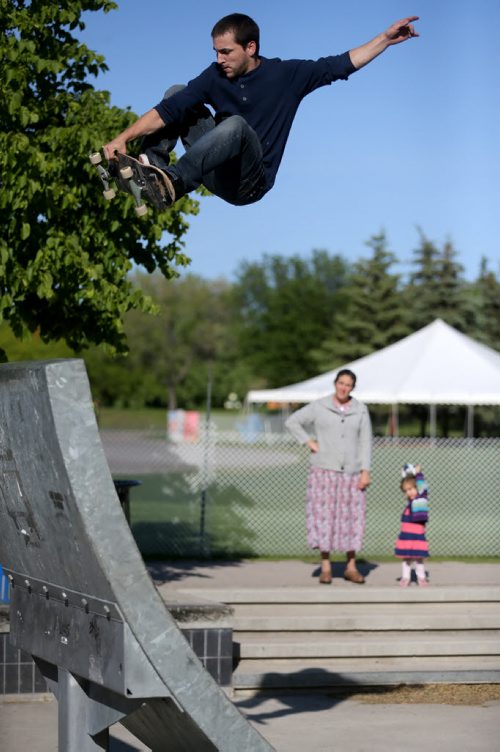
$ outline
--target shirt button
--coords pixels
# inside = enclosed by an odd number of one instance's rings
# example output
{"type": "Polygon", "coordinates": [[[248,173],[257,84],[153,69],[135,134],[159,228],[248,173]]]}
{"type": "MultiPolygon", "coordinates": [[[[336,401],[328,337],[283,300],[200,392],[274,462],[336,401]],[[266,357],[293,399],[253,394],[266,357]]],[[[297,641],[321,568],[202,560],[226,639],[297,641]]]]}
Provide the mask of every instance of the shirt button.
{"type": "Polygon", "coordinates": [[[240,88],[244,89],[245,87],[245,85],[244,84],[240,84],[240,88]]]}
{"type": "Polygon", "coordinates": [[[248,98],[244,97],[243,96],[242,101],[246,102],[248,100],[246,99],[248,98]]]}

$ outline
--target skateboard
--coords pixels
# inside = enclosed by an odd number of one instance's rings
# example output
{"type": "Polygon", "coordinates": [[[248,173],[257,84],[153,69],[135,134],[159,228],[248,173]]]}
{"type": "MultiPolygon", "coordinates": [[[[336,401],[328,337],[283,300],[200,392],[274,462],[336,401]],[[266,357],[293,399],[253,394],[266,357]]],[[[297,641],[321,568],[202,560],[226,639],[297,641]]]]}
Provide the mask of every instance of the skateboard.
{"type": "Polygon", "coordinates": [[[113,182],[117,190],[132,195],[135,201],[135,211],[137,216],[144,216],[148,210],[144,200],[158,209],[163,210],[172,205],[175,199],[175,193],[171,182],[166,174],[155,166],[146,164],[128,155],[116,152],[114,159],[108,160],[107,167],[102,164],[103,158],[100,152],[94,152],[89,155],[90,163],[95,166],[104,187],[103,196],[108,200],[112,200],[116,195],[116,191],[113,187],[113,182]]]}

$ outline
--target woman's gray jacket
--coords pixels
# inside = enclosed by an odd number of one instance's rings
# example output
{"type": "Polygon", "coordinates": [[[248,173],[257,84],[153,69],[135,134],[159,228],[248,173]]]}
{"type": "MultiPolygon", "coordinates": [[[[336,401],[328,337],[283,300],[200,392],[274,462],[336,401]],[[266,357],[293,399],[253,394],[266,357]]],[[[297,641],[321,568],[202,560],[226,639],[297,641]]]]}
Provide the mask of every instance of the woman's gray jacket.
{"type": "Polygon", "coordinates": [[[293,413],[287,420],[285,426],[300,443],[304,443],[313,438],[319,443],[319,451],[311,454],[310,461],[311,465],[326,469],[353,473],[370,469],[372,437],[371,425],[368,408],[361,402],[352,397],[348,410],[342,411],[333,403],[333,394],[314,401],[293,413]]]}

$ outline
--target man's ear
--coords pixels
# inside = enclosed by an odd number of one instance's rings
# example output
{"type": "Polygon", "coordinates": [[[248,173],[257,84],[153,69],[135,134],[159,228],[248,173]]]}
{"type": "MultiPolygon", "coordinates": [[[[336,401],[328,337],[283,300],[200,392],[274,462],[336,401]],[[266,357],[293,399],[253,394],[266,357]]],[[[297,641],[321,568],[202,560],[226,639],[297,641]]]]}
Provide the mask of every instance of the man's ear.
{"type": "Polygon", "coordinates": [[[256,56],[257,45],[255,41],[250,41],[246,46],[245,51],[252,57],[256,56]]]}

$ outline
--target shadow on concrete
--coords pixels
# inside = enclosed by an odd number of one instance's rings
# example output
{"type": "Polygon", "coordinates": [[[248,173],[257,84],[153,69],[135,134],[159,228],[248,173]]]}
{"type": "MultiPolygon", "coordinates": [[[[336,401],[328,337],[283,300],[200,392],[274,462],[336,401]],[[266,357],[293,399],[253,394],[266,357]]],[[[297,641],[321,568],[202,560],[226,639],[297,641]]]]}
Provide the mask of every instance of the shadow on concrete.
{"type": "MultiPolygon", "coordinates": [[[[360,573],[368,580],[371,572],[378,568],[379,564],[360,558],[361,559],[357,559],[357,567],[360,573]]],[[[343,579],[345,568],[345,562],[338,562],[334,561],[331,565],[332,573],[333,578],[343,579]]],[[[321,572],[321,567],[317,566],[311,574],[311,577],[318,578],[321,572]]]]}
{"type": "Polygon", "coordinates": [[[199,560],[179,560],[161,561],[153,560],[144,562],[154,582],[158,586],[168,583],[181,582],[187,577],[195,577],[201,580],[206,579],[210,579],[213,577],[212,570],[217,569],[232,568],[240,566],[244,563],[243,559],[238,559],[218,560],[212,559],[206,560],[201,559],[199,560]],[[208,571],[196,571],[204,569],[208,571]]]}
{"type": "Polygon", "coordinates": [[[247,718],[253,722],[264,725],[273,719],[301,713],[321,712],[325,710],[332,709],[348,699],[355,699],[356,695],[370,693],[389,694],[394,692],[394,686],[390,685],[385,686],[369,687],[351,683],[342,686],[342,677],[336,673],[314,668],[292,673],[287,675],[287,685],[289,689],[280,688],[281,674],[269,673],[263,676],[261,689],[250,697],[243,699],[236,699],[235,704],[244,714],[247,718]],[[279,700],[283,707],[269,712],[258,712],[258,708],[269,699],[279,700]]]}

